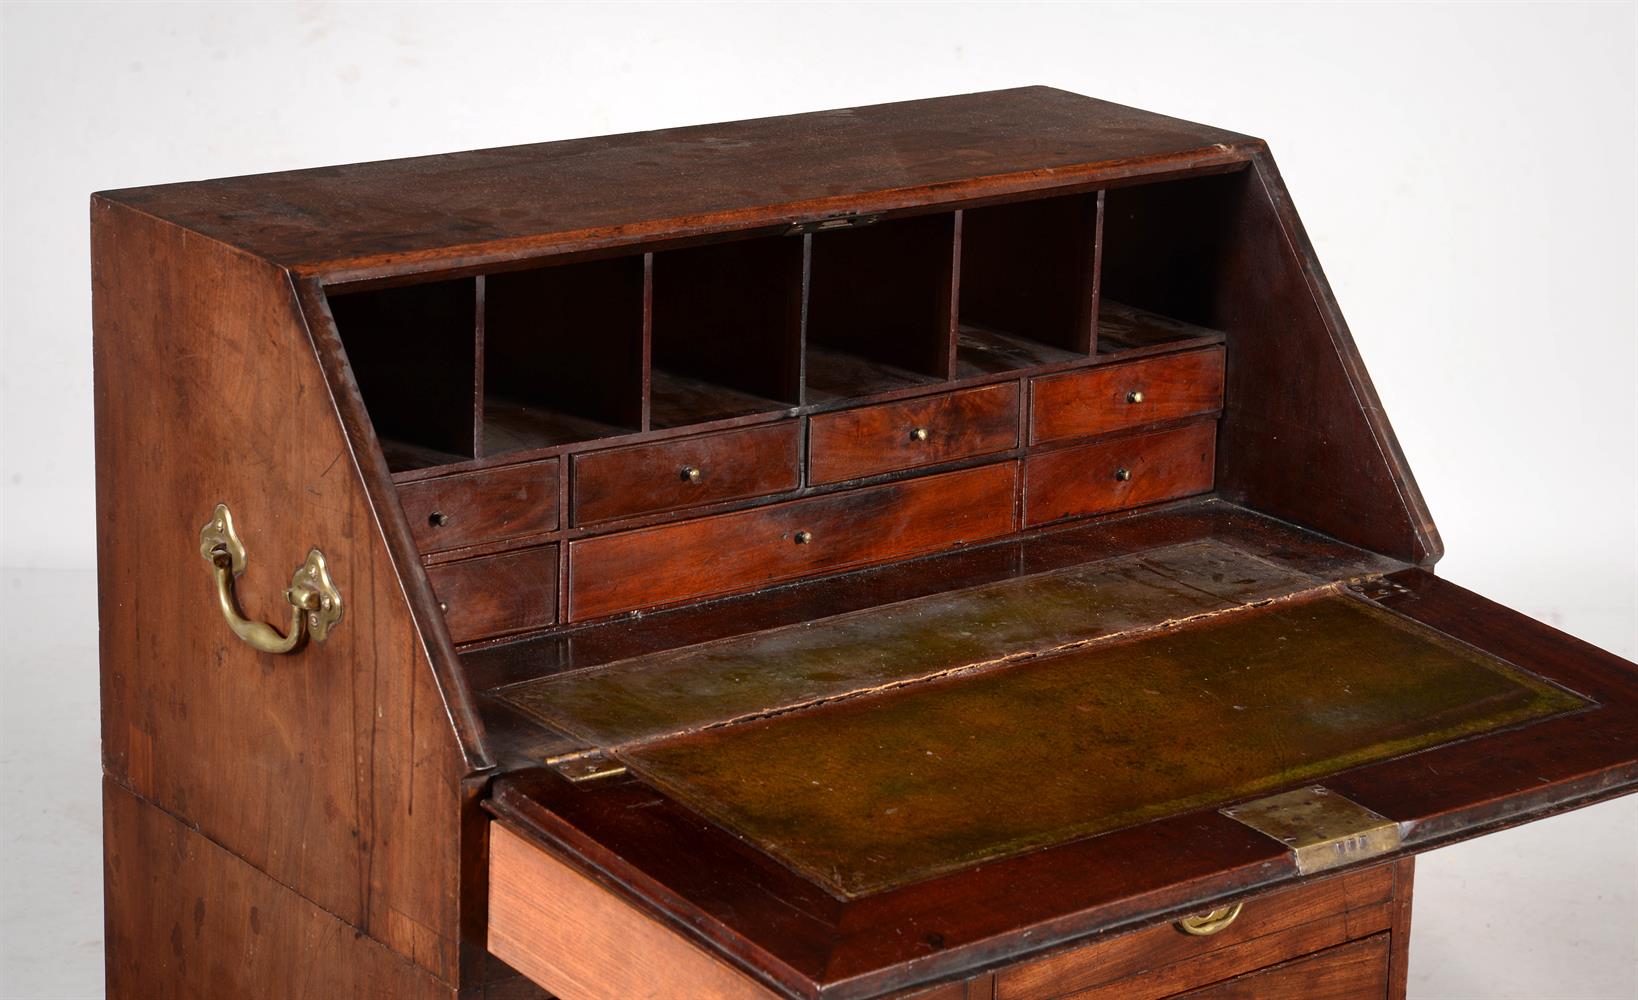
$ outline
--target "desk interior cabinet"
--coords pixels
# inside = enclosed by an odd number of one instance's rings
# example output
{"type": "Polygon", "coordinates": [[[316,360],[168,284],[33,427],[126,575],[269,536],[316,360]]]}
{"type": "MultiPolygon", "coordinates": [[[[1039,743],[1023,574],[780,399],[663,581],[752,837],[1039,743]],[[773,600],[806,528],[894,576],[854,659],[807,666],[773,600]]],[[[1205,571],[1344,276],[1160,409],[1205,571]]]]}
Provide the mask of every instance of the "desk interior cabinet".
{"type": "Polygon", "coordinates": [[[92,214],[109,988],[113,997],[504,997],[1339,998],[1403,996],[1414,853],[1629,791],[1638,783],[1638,672],[1628,663],[1433,576],[1442,547],[1265,144],[1256,139],[1040,87],[771,119],[97,194],[92,214]]]}

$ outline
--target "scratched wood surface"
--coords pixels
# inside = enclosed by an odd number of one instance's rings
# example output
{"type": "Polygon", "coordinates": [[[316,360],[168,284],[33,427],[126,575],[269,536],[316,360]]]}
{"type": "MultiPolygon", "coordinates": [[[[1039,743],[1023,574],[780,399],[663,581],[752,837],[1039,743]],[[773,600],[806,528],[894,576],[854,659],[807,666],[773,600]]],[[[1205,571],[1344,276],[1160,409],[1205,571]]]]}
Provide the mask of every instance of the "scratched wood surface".
{"type": "Polygon", "coordinates": [[[1246,136],[1042,86],[763,119],[109,192],[113,198],[281,263],[380,270],[389,263],[399,269],[436,249],[504,242],[506,253],[676,234],[721,227],[763,225],[831,210],[888,207],[1054,186],[1123,171],[1243,162],[1246,136]]]}
{"type": "Polygon", "coordinates": [[[93,204],[93,287],[103,759],[107,776],[130,792],[185,819],[201,833],[448,983],[458,980],[462,817],[475,806],[459,784],[472,766],[451,722],[469,712],[463,680],[436,676],[343,429],[287,277],[278,269],[123,207],[100,201],[93,204]],[[347,610],[328,640],[287,658],[259,653],[233,636],[217,611],[210,572],[197,547],[200,527],[220,502],[229,504],[250,558],[236,588],[246,614],[286,624],[282,591],[311,546],[323,549],[347,610]]]}
{"type": "Polygon", "coordinates": [[[742,637],[618,661],[591,669],[544,677],[508,688],[500,696],[533,717],[599,746],[611,747],[721,724],[737,718],[785,710],[1036,655],[1114,635],[1222,611],[1319,585],[1322,581],[1210,538],[1115,558],[756,633],[742,637]]]}

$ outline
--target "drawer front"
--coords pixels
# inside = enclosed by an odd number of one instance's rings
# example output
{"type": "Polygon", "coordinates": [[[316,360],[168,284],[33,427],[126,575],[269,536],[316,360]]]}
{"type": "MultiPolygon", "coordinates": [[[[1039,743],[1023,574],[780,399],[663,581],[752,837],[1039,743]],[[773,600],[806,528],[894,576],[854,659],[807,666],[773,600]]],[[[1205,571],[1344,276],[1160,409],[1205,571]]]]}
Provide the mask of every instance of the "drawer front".
{"type": "Polygon", "coordinates": [[[1204,422],[1173,430],[1121,437],[1029,456],[1025,468],[1025,524],[1038,525],[1070,517],[1093,515],[1206,492],[1213,487],[1216,422],[1204,422]]]}
{"type": "Polygon", "coordinates": [[[1030,443],[1041,443],[1089,436],[1219,411],[1223,401],[1224,353],[1220,347],[1207,350],[1033,379],[1030,421],[1030,443]]]}
{"type": "Polygon", "coordinates": [[[487,945],[489,952],[555,996],[603,1000],[664,1000],[683,997],[710,997],[725,1000],[776,1000],[775,994],[572,866],[501,825],[490,824],[487,945]]]}
{"type": "Polygon", "coordinates": [[[1186,935],[1171,921],[997,970],[995,1000],[1042,1000],[1053,997],[1074,997],[1081,1000],[1152,1000],[1228,979],[1390,929],[1398,875],[1391,863],[1247,899],[1238,916],[1221,931],[1207,936],[1186,935]]]}
{"type": "Polygon", "coordinates": [[[1389,996],[1389,935],[1382,934],[1275,967],[1183,994],[1177,1000],[1375,1000],[1389,996]]]}
{"type": "Polygon", "coordinates": [[[796,420],[777,424],[597,452],[574,458],[573,501],[575,523],[582,525],[794,490],[799,486],[800,424],[796,420]]]}
{"type": "Polygon", "coordinates": [[[1009,382],[925,398],[820,415],[810,419],[810,482],[824,484],[988,454],[1016,447],[1018,435],[1018,384],[1009,382]]]}
{"type": "Polygon", "coordinates": [[[550,531],[558,527],[558,459],[485,470],[399,485],[399,496],[419,548],[424,554],[480,543],[550,531]]]}
{"type": "Polygon", "coordinates": [[[458,643],[548,626],[557,620],[558,570],[557,545],[546,545],[517,551],[448,563],[427,569],[434,592],[443,608],[452,640],[458,643]]]}
{"type": "Polygon", "coordinates": [[[1012,532],[1016,465],[1010,462],[833,495],[572,542],[570,549],[570,619],[580,621],[633,609],[740,591],[776,582],[937,551],[960,544],[997,537],[1012,532]]]}

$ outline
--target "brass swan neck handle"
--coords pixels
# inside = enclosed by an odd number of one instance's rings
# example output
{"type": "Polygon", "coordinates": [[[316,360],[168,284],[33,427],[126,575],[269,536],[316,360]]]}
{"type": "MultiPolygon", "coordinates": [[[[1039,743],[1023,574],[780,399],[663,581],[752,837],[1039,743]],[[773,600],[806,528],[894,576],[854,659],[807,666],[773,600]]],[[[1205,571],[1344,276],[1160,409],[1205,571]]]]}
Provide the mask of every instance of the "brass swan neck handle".
{"type": "Polygon", "coordinates": [[[230,508],[220,502],[200,533],[200,554],[211,564],[220,610],[234,634],[260,652],[275,654],[290,653],[299,648],[308,636],[322,642],[342,616],[343,604],[340,592],[331,581],[324,556],[318,548],[311,549],[305,561],[295,571],[284,597],[292,607],[290,623],[284,635],[268,624],[246,618],[240,611],[234,592],[234,579],[246,569],[247,553],[236,532],[230,508]]]}

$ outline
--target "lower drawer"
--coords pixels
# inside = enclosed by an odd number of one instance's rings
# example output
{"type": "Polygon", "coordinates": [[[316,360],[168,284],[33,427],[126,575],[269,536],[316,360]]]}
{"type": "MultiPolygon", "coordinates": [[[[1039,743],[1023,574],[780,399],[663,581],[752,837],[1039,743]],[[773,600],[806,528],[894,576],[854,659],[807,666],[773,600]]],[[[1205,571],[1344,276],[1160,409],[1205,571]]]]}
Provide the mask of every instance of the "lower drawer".
{"type": "Polygon", "coordinates": [[[557,545],[548,545],[442,564],[428,568],[428,577],[443,609],[452,640],[459,643],[549,626],[556,621],[558,585],[557,545]]]}
{"type": "MultiPolygon", "coordinates": [[[[883,994],[898,1000],[958,1000],[980,996],[997,1000],[1158,1000],[1181,997],[1217,1000],[1383,1000],[1393,995],[1393,937],[1407,929],[1394,914],[1408,912],[1411,863],[1408,859],[1270,892],[1246,901],[1235,919],[1207,936],[1186,934],[1173,923],[1159,924],[979,973],[965,980],[883,994]]],[[[624,895],[504,824],[490,824],[488,892],[488,950],[554,995],[579,998],[694,997],[771,998],[777,994],[717,953],[629,901],[624,895]]]]}
{"type": "Polygon", "coordinates": [[[1028,456],[1025,466],[1024,520],[1027,526],[1039,525],[1066,518],[1106,513],[1210,491],[1213,487],[1216,422],[1203,422],[1172,430],[1114,438],[1028,456]]]}
{"type": "Polygon", "coordinates": [[[1380,934],[1373,937],[1180,995],[1176,1000],[1375,1000],[1389,995],[1390,935],[1380,934]]]}
{"type": "MultiPolygon", "coordinates": [[[[1154,1000],[1256,971],[1390,929],[1398,869],[1384,865],[1267,894],[1247,901],[1233,921],[1215,933],[1203,936],[1187,934],[1170,922],[1006,967],[995,973],[995,1000],[1044,1000],[1073,997],[1077,1000],[1154,1000]]],[[[1347,994],[1349,1000],[1366,994],[1347,994]]],[[[1384,996],[1382,989],[1370,996],[1384,996]]]]}
{"type": "Polygon", "coordinates": [[[556,996],[584,1000],[665,1000],[682,997],[710,997],[728,1000],[777,1000],[773,992],[616,895],[606,887],[499,824],[490,825],[487,950],[556,996]]]}
{"type": "Polygon", "coordinates": [[[750,510],[570,542],[569,619],[582,621],[629,610],[741,591],[782,581],[923,554],[1005,535],[1013,530],[1016,463],[1009,462],[750,510]]]}

